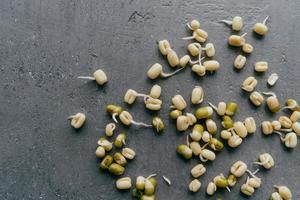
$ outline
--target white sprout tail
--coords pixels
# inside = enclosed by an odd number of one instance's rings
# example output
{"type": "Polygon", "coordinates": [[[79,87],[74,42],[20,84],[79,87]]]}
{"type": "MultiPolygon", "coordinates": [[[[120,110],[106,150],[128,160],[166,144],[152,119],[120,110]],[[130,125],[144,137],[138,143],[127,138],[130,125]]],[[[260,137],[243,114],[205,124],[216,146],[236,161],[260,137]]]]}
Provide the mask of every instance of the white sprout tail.
{"type": "Polygon", "coordinates": [[[269,20],[270,16],[268,16],[264,19],[263,24],[267,24],[265,23],[269,20]]]}
{"type": "Polygon", "coordinates": [[[182,68],[184,67],[180,68],[171,73],[166,73],[162,72],[161,75],[162,77],[167,78],[174,75],[183,69],[185,68],[182,68]]]}
{"type": "Polygon", "coordinates": [[[95,78],[90,76],[79,76],[76,78],[82,79],[95,80],[95,78]]]}
{"type": "Polygon", "coordinates": [[[112,116],[113,121],[117,123],[119,122],[117,121],[116,117],[118,114],[117,113],[113,113],[112,116]]]}
{"type": "Polygon", "coordinates": [[[210,102],[207,103],[217,112],[218,111],[217,107],[210,102]]]}
{"type": "Polygon", "coordinates": [[[202,155],[200,155],[200,160],[203,162],[207,162],[208,160],[202,157],[202,155]]]}
{"type": "Polygon", "coordinates": [[[142,122],[137,122],[133,120],[132,121],[131,120],[132,124],[139,126],[150,127],[151,127],[153,126],[142,122]]]}
{"type": "Polygon", "coordinates": [[[227,25],[232,25],[232,21],[228,20],[222,20],[219,22],[224,23],[227,25]]]}
{"type": "Polygon", "coordinates": [[[184,37],[181,39],[185,40],[189,40],[194,39],[194,36],[190,36],[188,37],[184,37]]]}

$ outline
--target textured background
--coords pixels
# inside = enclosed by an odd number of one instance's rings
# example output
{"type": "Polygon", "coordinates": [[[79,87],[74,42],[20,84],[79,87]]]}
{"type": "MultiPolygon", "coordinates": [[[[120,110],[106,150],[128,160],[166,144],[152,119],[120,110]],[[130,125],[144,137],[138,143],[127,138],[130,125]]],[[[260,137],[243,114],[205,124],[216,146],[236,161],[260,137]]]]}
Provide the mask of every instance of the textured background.
{"type": "MultiPolygon", "coordinates": [[[[188,42],[179,39],[190,34],[185,28],[185,22],[195,18],[201,20],[202,26],[209,34],[209,40],[215,44],[217,53],[216,58],[221,64],[220,70],[215,74],[199,78],[188,68],[176,76],[166,80],[154,81],[163,87],[163,108],[159,113],[166,121],[168,125],[163,135],[157,136],[152,130],[133,127],[126,129],[119,127],[118,131],[125,130],[128,135],[128,145],[137,151],[137,158],[126,167],[126,175],[133,176],[155,173],[169,177],[173,183],[170,188],[158,176],[158,189],[156,194],[159,199],[170,199],[174,200],[208,198],[245,199],[239,192],[240,185],[244,182],[246,177],[242,178],[232,192],[220,191],[214,196],[209,198],[205,194],[205,187],[212,178],[220,173],[226,173],[235,160],[242,160],[249,164],[250,169],[256,168],[250,164],[260,153],[269,152],[275,157],[276,165],[272,170],[259,172],[263,183],[251,199],[266,199],[274,191],[272,184],[288,185],[293,192],[295,199],[300,199],[299,181],[300,159],[300,148],[289,151],[284,148],[277,135],[267,137],[263,137],[259,131],[254,135],[247,138],[240,148],[233,151],[226,148],[218,154],[216,160],[207,166],[207,172],[201,179],[203,186],[198,194],[190,194],[187,189],[187,185],[191,179],[189,172],[198,159],[185,162],[176,155],[175,147],[185,141],[185,134],[177,133],[173,123],[168,118],[168,110],[170,97],[178,93],[189,99],[192,88],[196,85],[202,85],[205,91],[205,101],[216,102],[233,100],[239,102],[240,108],[234,119],[241,120],[248,116],[254,116],[258,123],[266,119],[272,120],[276,117],[268,112],[265,107],[255,108],[251,105],[239,86],[246,76],[253,75],[253,62],[260,60],[269,61],[270,69],[266,74],[258,76],[258,90],[267,91],[266,80],[269,74],[276,72],[281,78],[272,90],[277,93],[282,103],[286,97],[300,98],[297,90],[300,86],[299,76],[300,72],[298,64],[300,47],[300,1],[285,0],[267,1],[256,0],[246,1],[222,0],[200,1],[169,1],[157,0],[151,1],[129,0],[124,1],[38,0],[0,0],[0,125],[1,129],[0,150],[0,199],[130,199],[130,192],[116,192],[113,177],[103,172],[99,172],[94,154],[98,137],[103,134],[103,128],[110,120],[103,107],[108,103],[117,103],[123,105],[122,100],[126,89],[131,88],[147,94],[153,83],[147,79],[145,73],[151,64],[159,62],[165,65],[165,69],[169,70],[164,60],[157,50],[156,41],[162,39],[168,39],[180,56],[185,54],[188,42]],[[232,63],[239,50],[227,47],[227,39],[231,29],[217,22],[222,19],[229,19],[236,15],[243,16],[246,25],[242,31],[249,32],[247,39],[256,49],[248,58],[247,66],[240,73],[233,70],[232,63]],[[109,78],[109,83],[103,87],[99,87],[93,82],[75,79],[79,75],[89,75],[100,66],[105,70],[109,78]],[[270,32],[263,40],[256,37],[250,31],[253,24],[264,19],[267,15],[271,15],[270,32]],[[86,112],[88,121],[81,130],[75,131],[70,127],[67,116],[78,112],[86,112]]],[[[135,119],[149,122],[153,114],[145,110],[142,102],[138,101],[130,108],[124,105],[134,115],[135,119]]],[[[195,107],[189,106],[187,111],[193,111],[195,107]]]]}

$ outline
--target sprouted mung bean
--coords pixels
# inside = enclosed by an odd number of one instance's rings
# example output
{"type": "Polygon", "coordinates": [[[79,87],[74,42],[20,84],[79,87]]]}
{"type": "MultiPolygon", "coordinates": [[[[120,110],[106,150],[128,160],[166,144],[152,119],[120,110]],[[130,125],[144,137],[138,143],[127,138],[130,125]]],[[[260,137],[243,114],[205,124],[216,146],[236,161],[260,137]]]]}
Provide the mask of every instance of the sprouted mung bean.
{"type": "Polygon", "coordinates": [[[198,164],[191,169],[191,174],[194,178],[198,178],[203,175],[206,171],[206,169],[203,164],[198,164]]]}
{"type": "Polygon", "coordinates": [[[176,152],[184,158],[187,159],[191,159],[193,154],[192,150],[186,145],[180,144],[182,145],[177,146],[176,151],[176,152]]]}
{"type": "Polygon", "coordinates": [[[157,181],[155,177],[158,175],[156,174],[151,174],[145,179],[147,179],[151,182],[154,187],[158,186],[157,185],[157,181]]]}
{"type": "Polygon", "coordinates": [[[145,187],[144,191],[145,195],[149,196],[154,194],[155,190],[155,185],[153,184],[152,183],[148,178],[146,179],[145,180],[145,187]]]}
{"type": "Polygon", "coordinates": [[[189,189],[191,192],[195,192],[199,191],[199,190],[201,187],[201,182],[197,179],[193,179],[189,184],[189,189]]]}
{"type": "Polygon", "coordinates": [[[203,102],[204,96],[204,92],[201,86],[195,86],[193,90],[192,91],[191,98],[191,102],[194,104],[199,104],[203,102]]]}
{"type": "Polygon", "coordinates": [[[226,188],[230,193],[229,184],[227,178],[225,178],[223,174],[221,174],[219,175],[215,177],[214,177],[213,181],[214,183],[217,187],[218,188],[226,188]]]}
{"type": "Polygon", "coordinates": [[[152,127],[152,125],[146,124],[142,122],[138,122],[134,121],[132,116],[129,112],[125,111],[122,111],[119,116],[120,121],[125,125],[128,126],[132,124],[136,125],[137,126],[148,127],[152,127]]]}
{"type": "Polygon", "coordinates": [[[205,61],[203,62],[203,66],[204,66],[206,71],[213,72],[217,71],[220,67],[220,65],[218,61],[214,60],[207,60],[209,61],[205,61]]]}
{"type": "Polygon", "coordinates": [[[261,125],[262,131],[263,134],[268,135],[272,134],[274,130],[271,122],[269,121],[263,121],[261,125]]]}
{"type": "Polygon", "coordinates": [[[249,178],[248,185],[254,188],[259,188],[261,185],[261,179],[257,177],[251,177],[253,178],[249,178]]]}
{"type": "Polygon", "coordinates": [[[105,150],[106,151],[110,151],[111,150],[113,146],[112,145],[113,143],[109,141],[104,137],[100,137],[100,138],[97,143],[98,143],[98,145],[103,147],[105,150]]]}
{"type": "Polygon", "coordinates": [[[277,120],[273,120],[271,123],[273,129],[278,131],[279,130],[281,129],[281,123],[277,120]]]}
{"type": "Polygon", "coordinates": [[[232,174],[230,174],[227,179],[228,183],[228,186],[232,187],[235,186],[235,185],[237,181],[237,177],[232,174]]]}
{"type": "Polygon", "coordinates": [[[235,58],[234,63],[234,67],[237,69],[241,69],[245,66],[246,62],[246,60],[247,60],[245,56],[241,55],[239,55],[235,58]]]}
{"type": "Polygon", "coordinates": [[[170,43],[166,40],[162,40],[158,42],[158,46],[160,51],[162,55],[167,55],[168,53],[168,51],[167,50],[171,48],[171,47],[170,43]]]}
{"type": "Polygon", "coordinates": [[[248,117],[244,120],[244,124],[247,130],[247,132],[251,134],[255,132],[256,130],[256,123],[254,118],[252,117],[248,117]]]}
{"type": "Polygon", "coordinates": [[[134,150],[130,148],[126,147],[128,148],[123,148],[121,153],[122,153],[123,156],[127,159],[131,160],[135,158],[136,154],[134,150]]]}
{"type": "Polygon", "coordinates": [[[283,200],[279,193],[277,192],[273,192],[271,195],[271,196],[269,200],[283,200]]]}
{"type": "Polygon", "coordinates": [[[192,155],[199,156],[202,150],[202,149],[199,142],[194,141],[190,143],[189,146],[191,149],[193,153],[194,154],[192,155]]]}
{"type": "Polygon", "coordinates": [[[224,102],[219,102],[217,107],[211,103],[209,102],[207,103],[216,111],[219,116],[222,116],[226,114],[226,103],[224,102]]]}
{"type": "Polygon", "coordinates": [[[299,111],[299,106],[296,100],[292,99],[287,99],[286,102],[286,106],[281,109],[289,109],[293,111],[299,111]]]}
{"type": "Polygon", "coordinates": [[[216,191],[217,190],[217,186],[212,182],[210,182],[207,187],[206,189],[206,193],[209,195],[213,195],[216,191]]]}
{"type": "Polygon", "coordinates": [[[223,128],[228,129],[232,128],[234,123],[231,117],[226,115],[224,116],[223,116],[221,124],[222,124],[223,128]]]}
{"type": "Polygon", "coordinates": [[[157,99],[160,98],[162,90],[162,89],[159,85],[155,84],[156,85],[153,85],[150,91],[150,94],[149,95],[153,98],[157,99]]]}
{"type": "Polygon", "coordinates": [[[189,55],[186,55],[182,56],[179,60],[179,66],[182,67],[182,68],[187,66],[187,64],[191,62],[191,59],[189,55]]]}
{"type": "Polygon", "coordinates": [[[194,72],[199,76],[204,76],[206,73],[206,68],[202,65],[198,64],[194,64],[192,67],[192,71],[194,72]]]}
{"type": "Polygon", "coordinates": [[[158,133],[163,131],[165,126],[164,123],[160,117],[154,117],[152,121],[152,124],[155,129],[158,133]]]}
{"type": "Polygon", "coordinates": [[[274,86],[275,84],[278,80],[279,79],[279,75],[276,73],[272,73],[267,80],[268,85],[270,86],[274,86]]]}
{"type": "Polygon", "coordinates": [[[121,107],[117,105],[112,104],[108,104],[106,107],[106,111],[111,115],[112,115],[112,118],[117,124],[118,122],[116,118],[116,116],[117,116],[123,111],[122,107],[121,107]]]}
{"type": "Polygon", "coordinates": [[[175,109],[177,110],[174,110],[170,111],[169,115],[172,119],[176,119],[180,116],[182,115],[182,111],[175,109]]]}
{"type": "Polygon", "coordinates": [[[171,67],[175,67],[179,65],[179,58],[177,54],[173,49],[169,48],[168,50],[167,48],[167,60],[169,64],[171,67]]]}
{"type": "Polygon", "coordinates": [[[204,50],[205,50],[206,56],[209,57],[209,58],[214,56],[215,54],[215,48],[213,44],[214,43],[207,43],[205,47],[201,49],[204,50]]]}
{"type": "Polygon", "coordinates": [[[243,21],[242,17],[238,16],[234,16],[232,20],[221,20],[221,22],[222,22],[230,26],[231,26],[232,30],[236,31],[240,31],[242,29],[243,25],[243,21]]]}
{"type": "Polygon", "coordinates": [[[241,192],[246,195],[248,196],[252,196],[255,191],[255,189],[246,183],[242,185],[241,188],[241,192]]]}
{"type": "Polygon", "coordinates": [[[209,142],[209,144],[210,148],[211,148],[215,151],[221,151],[224,147],[224,146],[222,142],[215,138],[211,138],[209,142]]]}
{"type": "Polygon", "coordinates": [[[258,106],[262,105],[262,104],[264,101],[265,100],[262,94],[256,91],[254,91],[250,94],[249,98],[252,103],[256,106],[258,106]]]}
{"type": "Polygon", "coordinates": [[[151,66],[149,70],[147,71],[147,75],[149,79],[155,79],[159,77],[166,78],[170,77],[174,75],[183,69],[185,68],[180,68],[176,70],[171,73],[167,73],[163,72],[163,68],[161,64],[157,63],[155,63],[155,64],[151,66]]]}
{"type": "Polygon", "coordinates": [[[178,131],[184,131],[188,129],[189,125],[190,125],[189,120],[187,116],[182,115],[178,117],[176,121],[176,126],[178,131]]]}
{"type": "Polygon", "coordinates": [[[95,153],[96,155],[96,157],[100,158],[104,157],[106,153],[105,149],[101,146],[98,146],[95,153]]]}
{"type": "Polygon", "coordinates": [[[259,162],[254,162],[254,164],[260,165],[264,167],[265,169],[269,169],[273,167],[275,164],[273,157],[268,153],[264,153],[260,155],[259,156],[259,162]]]}
{"type": "Polygon", "coordinates": [[[253,31],[259,35],[263,36],[267,34],[268,30],[268,26],[267,28],[266,23],[269,18],[269,16],[268,16],[264,19],[263,23],[256,23],[253,28],[253,31]]]}
{"type": "Polygon", "coordinates": [[[107,124],[105,128],[105,132],[106,136],[111,137],[112,136],[114,131],[116,128],[116,124],[114,123],[110,123],[108,124],[107,124]]]}
{"type": "Polygon", "coordinates": [[[276,95],[274,94],[271,95],[271,96],[266,99],[266,102],[269,110],[274,113],[279,111],[280,109],[280,103],[276,95]]]}
{"type": "Polygon", "coordinates": [[[149,96],[145,96],[147,97],[144,97],[144,101],[145,107],[149,110],[156,111],[160,110],[162,105],[162,101],[159,99],[153,98],[149,96]]]}
{"type": "Polygon", "coordinates": [[[281,137],[281,141],[284,142],[285,146],[288,148],[295,148],[297,145],[297,135],[293,132],[289,132],[291,133],[288,133],[284,136],[286,137],[281,137]]]}
{"type": "Polygon", "coordinates": [[[96,70],[93,74],[93,76],[78,76],[79,79],[82,79],[95,80],[97,84],[102,85],[104,85],[108,80],[106,75],[104,71],[100,69],[96,70]]]}
{"type": "Polygon", "coordinates": [[[71,121],[71,126],[76,129],[77,129],[81,128],[84,124],[86,120],[86,115],[83,113],[77,113],[77,114],[69,116],[68,119],[72,120],[71,121]]]}
{"type": "Polygon", "coordinates": [[[247,33],[244,33],[244,34],[240,36],[241,35],[231,35],[228,39],[228,41],[229,45],[237,47],[240,47],[244,45],[246,41],[244,37],[245,37],[247,33]]]}
{"type": "Polygon", "coordinates": [[[260,62],[256,62],[254,66],[254,70],[257,72],[266,72],[268,69],[268,63],[265,61],[258,61],[260,62]]]}
{"type": "Polygon", "coordinates": [[[210,107],[208,106],[204,106],[206,107],[201,107],[199,108],[195,111],[195,115],[197,119],[202,119],[209,118],[211,117],[213,113],[213,109],[210,107]]]}
{"type": "Polygon", "coordinates": [[[195,118],[194,114],[190,113],[186,113],[186,118],[187,116],[189,126],[190,126],[194,125],[197,121],[196,116],[195,118]]]}
{"type": "Polygon", "coordinates": [[[145,177],[141,176],[137,176],[136,181],[136,187],[137,189],[142,191],[143,189],[144,191],[145,185],[145,177]]]}
{"type": "Polygon", "coordinates": [[[204,127],[200,124],[195,124],[193,128],[191,133],[190,134],[191,139],[194,141],[200,142],[199,141],[201,140],[203,132],[204,132],[204,127]]]}
{"type": "Polygon", "coordinates": [[[242,50],[244,53],[248,53],[248,54],[252,53],[254,48],[251,44],[247,43],[246,43],[242,46],[242,50]]]}
{"type": "Polygon", "coordinates": [[[146,97],[149,95],[138,93],[134,90],[132,89],[128,89],[125,94],[124,97],[124,102],[128,104],[133,104],[135,101],[137,97],[146,97]]]}
{"type": "Polygon", "coordinates": [[[204,131],[202,135],[202,138],[201,138],[203,142],[208,143],[212,137],[212,136],[208,131],[204,131]]]}
{"type": "Polygon", "coordinates": [[[126,138],[126,134],[124,133],[120,133],[116,138],[114,142],[114,146],[118,148],[121,148],[127,143],[125,142],[126,138]]]}
{"type": "Polygon", "coordinates": [[[248,134],[247,129],[244,124],[244,123],[240,121],[236,121],[235,123],[234,121],[233,128],[236,134],[242,138],[245,138],[248,134]]]}
{"type": "Polygon", "coordinates": [[[116,182],[116,188],[120,190],[126,190],[131,188],[132,186],[131,178],[129,177],[122,177],[124,178],[119,178],[116,182]]]}
{"type": "Polygon", "coordinates": [[[111,174],[118,176],[122,175],[124,173],[125,169],[124,167],[116,163],[112,163],[109,167],[108,169],[111,174]]]}
{"type": "Polygon", "coordinates": [[[253,76],[250,76],[246,78],[243,82],[241,87],[244,91],[249,92],[253,92],[258,82],[253,76]]]}
{"type": "Polygon", "coordinates": [[[183,40],[187,40],[194,39],[199,42],[204,43],[208,37],[208,36],[207,32],[202,29],[199,28],[193,31],[193,35],[191,36],[182,38],[183,40]]]}
{"type": "Polygon", "coordinates": [[[293,122],[292,126],[292,130],[298,135],[296,136],[300,136],[300,123],[298,122],[293,122]]]}
{"type": "Polygon", "coordinates": [[[283,200],[292,200],[292,194],[290,190],[287,186],[280,186],[274,185],[274,186],[278,191],[279,194],[283,200]]]}
{"type": "Polygon", "coordinates": [[[217,126],[215,122],[216,121],[214,121],[211,119],[207,119],[205,122],[207,130],[207,131],[213,135],[214,135],[216,134],[218,129],[217,130],[217,126]]]}
{"type": "Polygon", "coordinates": [[[280,125],[284,128],[287,128],[288,129],[292,127],[292,121],[286,116],[280,116],[278,119],[278,121],[282,124],[280,125]]]}
{"type": "Polygon", "coordinates": [[[194,31],[200,28],[200,22],[199,21],[194,19],[195,20],[193,20],[189,23],[187,25],[190,30],[194,31]]]}
{"type": "Polygon", "coordinates": [[[110,155],[106,155],[102,160],[99,166],[101,168],[99,169],[106,170],[110,167],[109,166],[113,163],[113,157],[110,155]]]}
{"type": "Polygon", "coordinates": [[[235,177],[239,177],[243,176],[246,172],[247,169],[247,165],[242,161],[238,161],[234,163],[231,168],[230,171],[235,177]]]}
{"type": "Polygon", "coordinates": [[[219,102],[218,105],[217,110],[217,114],[220,116],[224,116],[226,113],[227,104],[224,102],[219,102]]]}
{"type": "Polygon", "coordinates": [[[188,52],[193,56],[198,56],[200,54],[201,56],[202,48],[200,43],[196,43],[196,42],[194,43],[190,43],[187,47],[188,52]]]}
{"type": "Polygon", "coordinates": [[[222,139],[226,140],[230,139],[231,135],[232,136],[231,132],[226,130],[222,130],[220,134],[220,135],[222,139]]]}
{"type": "MultiPolygon", "coordinates": [[[[296,133],[292,132],[290,132],[285,135],[282,135],[284,134],[278,131],[272,131],[275,133],[279,135],[281,140],[287,148],[291,148],[291,149],[296,147],[297,145],[297,137],[296,133]]],[[[283,130],[282,128],[281,130],[283,130]]]]}
{"type": "Polygon", "coordinates": [[[210,150],[206,149],[202,149],[202,150],[199,157],[202,162],[212,161],[215,160],[216,156],[214,152],[210,150]]]}
{"type": "Polygon", "coordinates": [[[186,102],[182,96],[178,94],[179,95],[176,95],[172,98],[171,102],[172,100],[172,108],[175,108],[179,110],[183,110],[185,109],[187,105],[186,102]]]}
{"type": "Polygon", "coordinates": [[[228,146],[233,147],[231,148],[236,148],[241,145],[242,141],[243,142],[242,138],[237,135],[234,133],[228,140],[227,142],[228,146]]]}
{"type": "Polygon", "coordinates": [[[118,164],[122,166],[125,166],[127,164],[127,160],[126,159],[120,152],[116,152],[113,156],[114,161],[118,164]]]}
{"type": "Polygon", "coordinates": [[[299,120],[300,118],[300,112],[298,111],[293,111],[293,112],[290,117],[290,120],[293,122],[295,122],[299,120]]]}
{"type": "Polygon", "coordinates": [[[231,116],[233,116],[237,110],[238,106],[237,103],[233,102],[228,102],[226,105],[226,113],[225,111],[226,115],[231,116]]]}

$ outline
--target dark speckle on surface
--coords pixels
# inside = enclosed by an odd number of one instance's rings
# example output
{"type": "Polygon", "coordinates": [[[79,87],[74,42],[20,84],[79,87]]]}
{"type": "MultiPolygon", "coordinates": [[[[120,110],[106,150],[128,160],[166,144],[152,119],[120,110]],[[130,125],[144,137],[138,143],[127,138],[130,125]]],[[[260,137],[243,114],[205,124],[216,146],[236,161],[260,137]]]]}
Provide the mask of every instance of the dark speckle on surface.
{"type": "Polygon", "coordinates": [[[144,22],[150,19],[155,17],[151,12],[147,12],[143,14],[142,12],[134,11],[130,16],[128,20],[128,22],[144,22]]]}
{"type": "MultiPolygon", "coordinates": [[[[254,135],[247,137],[241,146],[234,150],[226,148],[218,154],[215,161],[207,164],[207,173],[199,179],[203,185],[197,194],[188,193],[187,185],[192,180],[190,169],[198,162],[197,158],[186,163],[176,155],[175,149],[178,144],[184,143],[187,133],[177,133],[174,124],[167,116],[171,97],[179,93],[189,102],[191,91],[195,85],[201,85],[205,92],[205,105],[208,101],[216,104],[220,101],[236,101],[239,105],[239,109],[234,119],[242,121],[245,117],[254,116],[258,125],[265,120],[272,120],[284,113],[272,114],[263,106],[255,109],[248,100],[247,95],[239,89],[240,85],[246,77],[254,75],[253,64],[257,61],[263,60],[268,61],[270,70],[264,74],[257,76],[258,82],[257,91],[274,91],[282,104],[288,96],[300,101],[299,89],[300,85],[299,55],[300,49],[300,1],[260,0],[237,1],[227,0],[196,1],[192,0],[181,1],[145,0],[108,1],[50,0],[1,0],[0,5],[0,123],[1,130],[0,149],[0,199],[8,200],[21,199],[87,199],[116,200],[131,199],[130,192],[118,192],[115,188],[115,178],[107,173],[99,171],[95,154],[98,138],[103,135],[105,124],[111,121],[105,110],[105,105],[109,103],[119,104],[131,112],[137,121],[151,122],[153,114],[145,110],[141,98],[130,107],[123,104],[123,97],[127,89],[131,88],[141,93],[148,93],[152,85],[156,83],[162,86],[163,109],[157,114],[165,120],[167,127],[162,135],[155,134],[152,129],[126,128],[119,125],[116,132],[126,131],[128,138],[128,146],[136,150],[138,156],[127,165],[125,175],[134,178],[138,175],[158,174],[158,188],[156,192],[158,199],[169,200],[215,199],[234,200],[249,199],[239,194],[240,186],[246,181],[246,176],[240,179],[230,193],[220,189],[212,198],[205,195],[205,187],[215,176],[221,173],[227,175],[231,165],[238,160],[244,160],[251,171],[257,168],[250,163],[256,160],[261,153],[267,152],[273,155],[276,164],[272,170],[262,170],[257,175],[262,178],[262,185],[254,194],[252,199],[267,199],[274,190],[273,185],[287,185],[293,192],[294,199],[300,199],[299,183],[300,177],[300,146],[289,152],[280,142],[278,135],[262,136],[259,129],[254,135]],[[200,78],[194,75],[188,67],[174,77],[163,80],[149,81],[146,76],[147,69],[156,62],[163,64],[166,72],[172,71],[158,51],[156,41],[168,39],[177,53],[181,56],[187,53],[185,49],[189,41],[179,39],[192,34],[185,27],[186,23],[193,19],[200,19],[201,27],[209,33],[209,42],[214,42],[217,53],[215,57],[222,65],[217,73],[200,78]],[[245,26],[242,32],[249,32],[245,39],[254,46],[254,52],[248,57],[246,67],[240,72],[233,70],[233,60],[241,51],[227,46],[227,38],[231,33],[231,29],[218,21],[231,18],[238,14],[244,18],[245,26]],[[89,76],[98,68],[102,68],[107,74],[109,81],[104,87],[99,87],[94,82],[77,79],[77,76],[89,76]],[[250,33],[254,23],[263,21],[266,15],[270,15],[269,30],[267,37],[259,38],[250,33]],[[67,116],[83,111],[87,116],[87,121],[83,128],[75,132],[70,126],[67,116]],[[268,88],[266,83],[268,76],[273,73],[278,73],[280,77],[274,88],[268,88]],[[172,181],[171,187],[164,183],[162,174],[172,181]]],[[[188,105],[186,112],[192,112],[196,107],[188,105]]]]}

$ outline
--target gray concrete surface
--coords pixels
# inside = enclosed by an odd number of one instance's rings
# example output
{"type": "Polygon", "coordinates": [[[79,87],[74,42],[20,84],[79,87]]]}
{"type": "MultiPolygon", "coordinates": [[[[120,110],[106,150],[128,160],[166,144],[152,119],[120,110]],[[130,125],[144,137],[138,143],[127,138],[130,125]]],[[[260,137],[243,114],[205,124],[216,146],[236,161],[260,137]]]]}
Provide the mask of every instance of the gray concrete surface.
{"type": "MultiPolygon", "coordinates": [[[[233,162],[239,159],[249,163],[250,169],[256,169],[250,163],[257,158],[260,153],[269,152],[275,157],[276,165],[272,170],[259,172],[263,185],[255,193],[251,199],[266,199],[274,191],[272,184],[287,185],[293,191],[294,199],[300,199],[299,183],[300,177],[300,146],[290,152],[286,150],[277,136],[263,137],[259,131],[245,140],[241,147],[233,151],[227,148],[218,154],[215,162],[207,164],[207,173],[201,178],[202,188],[197,194],[190,194],[187,189],[187,185],[191,179],[189,172],[198,159],[185,162],[176,155],[174,147],[184,142],[186,133],[176,133],[174,125],[168,118],[168,109],[171,96],[180,92],[188,101],[193,85],[201,85],[205,91],[205,103],[233,100],[239,102],[240,108],[234,119],[241,120],[248,116],[254,116],[258,122],[274,119],[281,114],[272,115],[264,107],[254,108],[247,99],[247,95],[240,91],[239,86],[246,76],[253,75],[253,62],[266,59],[270,65],[270,71],[257,77],[259,81],[258,90],[267,91],[266,78],[275,71],[281,78],[272,90],[277,93],[282,104],[288,96],[300,100],[299,90],[300,84],[299,78],[300,26],[300,2],[289,0],[284,1],[258,0],[243,1],[223,0],[201,1],[169,1],[157,0],[151,1],[129,0],[124,1],[34,0],[1,0],[0,5],[0,123],[1,130],[0,149],[0,199],[96,199],[107,200],[130,199],[130,192],[117,192],[114,186],[114,177],[99,171],[94,153],[98,137],[103,135],[103,128],[110,120],[103,107],[108,103],[121,104],[132,113],[137,120],[150,121],[153,114],[144,110],[141,100],[130,107],[123,105],[122,99],[126,89],[130,88],[147,93],[153,83],[159,83],[163,88],[163,108],[159,113],[167,123],[167,127],[163,135],[156,135],[152,130],[119,127],[118,131],[124,130],[128,135],[128,145],[137,151],[137,158],[127,166],[126,175],[133,176],[155,173],[169,177],[173,183],[169,188],[159,176],[157,195],[158,199],[180,200],[185,199],[215,199],[219,197],[228,200],[247,199],[238,192],[246,177],[241,179],[231,193],[220,191],[211,198],[205,195],[205,187],[212,178],[220,173],[226,173],[233,162]],[[209,40],[215,44],[217,53],[216,58],[221,64],[221,68],[216,74],[199,78],[192,74],[190,68],[167,80],[150,81],[144,76],[149,66],[157,61],[168,67],[157,49],[156,40],[168,39],[179,54],[183,56],[188,41],[184,41],[179,38],[189,35],[185,28],[185,22],[195,18],[201,20],[202,26],[209,34],[209,40]],[[233,70],[232,63],[239,50],[228,47],[226,39],[230,34],[230,29],[217,21],[223,19],[229,19],[236,15],[244,16],[245,24],[244,31],[249,32],[247,39],[256,49],[249,57],[245,69],[239,72],[233,70]],[[76,79],[77,75],[88,75],[101,66],[105,70],[109,78],[109,83],[104,87],[98,87],[95,83],[76,79]],[[264,38],[260,39],[254,36],[250,30],[253,24],[264,19],[266,15],[272,16],[269,23],[270,33],[264,38]],[[75,131],[70,127],[67,116],[78,112],[86,112],[88,121],[81,130],[75,131]]],[[[187,111],[193,111],[195,107],[189,106],[187,111]]]]}

